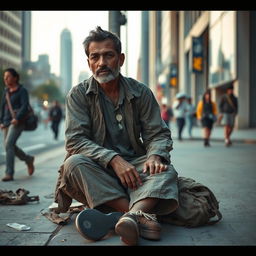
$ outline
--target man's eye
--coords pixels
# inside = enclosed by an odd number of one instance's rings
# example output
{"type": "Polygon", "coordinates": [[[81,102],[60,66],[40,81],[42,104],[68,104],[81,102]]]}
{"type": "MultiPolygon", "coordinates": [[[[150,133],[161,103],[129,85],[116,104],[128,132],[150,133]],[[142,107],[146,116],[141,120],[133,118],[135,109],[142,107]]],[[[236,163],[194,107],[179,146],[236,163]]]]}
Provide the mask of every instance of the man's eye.
{"type": "Polygon", "coordinates": [[[105,55],[109,58],[112,58],[114,55],[111,53],[109,53],[105,55]]]}
{"type": "Polygon", "coordinates": [[[98,58],[98,56],[96,55],[91,55],[90,58],[91,59],[93,60],[98,58]]]}

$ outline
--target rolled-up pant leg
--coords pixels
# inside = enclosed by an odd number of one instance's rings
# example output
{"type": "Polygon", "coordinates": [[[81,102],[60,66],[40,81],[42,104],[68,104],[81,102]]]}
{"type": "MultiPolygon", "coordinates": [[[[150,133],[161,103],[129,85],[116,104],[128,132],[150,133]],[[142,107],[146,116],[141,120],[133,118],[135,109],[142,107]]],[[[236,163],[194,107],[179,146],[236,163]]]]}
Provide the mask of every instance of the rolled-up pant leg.
{"type": "Polygon", "coordinates": [[[112,170],[104,168],[92,160],[80,154],[76,154],[69,157],[64,163],[64,178],[66,182],[65,192],[69,195],[76,200],[89,206],[90,208],[94,208],[103,204],[107,202],[115,199],[124,197],[128,199],[128,196],[115,173],[112,170]]]}
{"type": "Polygon", "coordinates": [[[131,162],[136,168],[141,178],[143,185],[138,187],[136,190],[129,190],[130,202],[129,209],[137,202],[143,199],[148,198],[156,198],[160,199],[158,203],[152,211],[154,213],[158,215],[166,215],[174,211],[178,206],[178,194],[177,179],[178,175],[175,169],[172,164],[168,165],[168,170],[152,175],[149,174],[149,172],[143,174],[143,165],[146,160],[146,155],[138,158],[131,162]]]}

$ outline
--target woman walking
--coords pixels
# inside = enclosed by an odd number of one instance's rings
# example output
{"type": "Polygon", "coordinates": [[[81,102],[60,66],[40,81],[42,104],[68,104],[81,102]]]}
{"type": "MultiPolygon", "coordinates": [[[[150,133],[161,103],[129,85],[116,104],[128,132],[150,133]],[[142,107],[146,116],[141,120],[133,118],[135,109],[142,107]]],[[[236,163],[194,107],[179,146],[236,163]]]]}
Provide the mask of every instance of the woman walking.
{"type": "Polygon", "coordinates": [[[212,91],[208,90],[203,94],[203,96],[202,100],[198,102],[196,114],[197,114],[197,119],[200,120],[203,128],[204,144],[205,147],[210,146],[210,138],[214,122],[218,119],[216,118],[217,114],[217,107],[216,103],[211,100],[211,92],[212,91]]]}

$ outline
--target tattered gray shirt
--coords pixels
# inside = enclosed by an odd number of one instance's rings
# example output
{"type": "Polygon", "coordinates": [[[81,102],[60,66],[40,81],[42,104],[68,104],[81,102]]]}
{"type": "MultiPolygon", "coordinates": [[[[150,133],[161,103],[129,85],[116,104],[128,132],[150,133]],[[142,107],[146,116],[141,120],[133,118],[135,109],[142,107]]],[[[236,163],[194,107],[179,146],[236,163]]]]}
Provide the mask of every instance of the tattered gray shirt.
{"type": "MultiPolygon", "coordinates": [[[[113,157],[119,153],[114,150],[103,146],[106,141],[106,123],[99,99],[99,86],[96,80],[92,76],[88,79],[72,88],[68,94],[66,100],[66,118],[65,145],[68,153],[66,158],[74,154],[81,154],[92,159],[105,168],[107,168],[108,164],[113,157]]],[[[165,164],[170,164],[170,155],[169,153],[172,149],[173,142],[171,136],[171,132],[161,118],[159,106],[151,90],[143,84],[131,78],[127,78],[120,75],[119,83],[124,90],[124,97],[122,105],[123,113],[129,141],[135,154],[139,156],[146,154],[148,157],[154,154],[161,156],[165,164]]],[[[62,177],[62,166],[59,171],[60,173],[56,189],[55,200],[61,205],[66,203],[68,196],[61,193],[61,189],[66,185],[65,181],[62,177]]]]}

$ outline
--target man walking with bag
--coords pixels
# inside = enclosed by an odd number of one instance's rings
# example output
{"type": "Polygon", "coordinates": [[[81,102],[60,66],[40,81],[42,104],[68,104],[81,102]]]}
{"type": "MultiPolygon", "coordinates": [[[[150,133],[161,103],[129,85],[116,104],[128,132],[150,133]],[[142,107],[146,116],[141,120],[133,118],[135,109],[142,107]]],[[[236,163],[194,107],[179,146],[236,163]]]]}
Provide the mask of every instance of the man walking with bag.
{"type": "Polygon", "coordinates": [[[222,121],[224,125],[224,127],[225,145],[228,147],[232,145],[232,143],[230,139],[234,126],[235,122],[235,118],[238,112],[238,100],[236,96],[234,96],[233,91],[233,85],[230,85],[227,89],[226,94],[223,95],[221,99],[219,104],[219,108],[221,115],[222,121]]]}
{"type": "Polygon", "coordinates": [[[6,165],[5,176],[1,180],[5,182],[13,180],[15,165],[15,156],[17,156],[20,160],[25,162],[28,168],[28,174],[31,176],[34,172],[34,157],[24,152],[21,148],[15,144],[25,128],[25,124],[24,119],[29,111],[29,95],[27,89],[19,83],[19,75],[16,70],[12,68],[9,68],[4,71],[4,80],[6,87],[2,97],[0,108],[0,128],[4,134],[4,141],[6,153],[6,165]]]}

